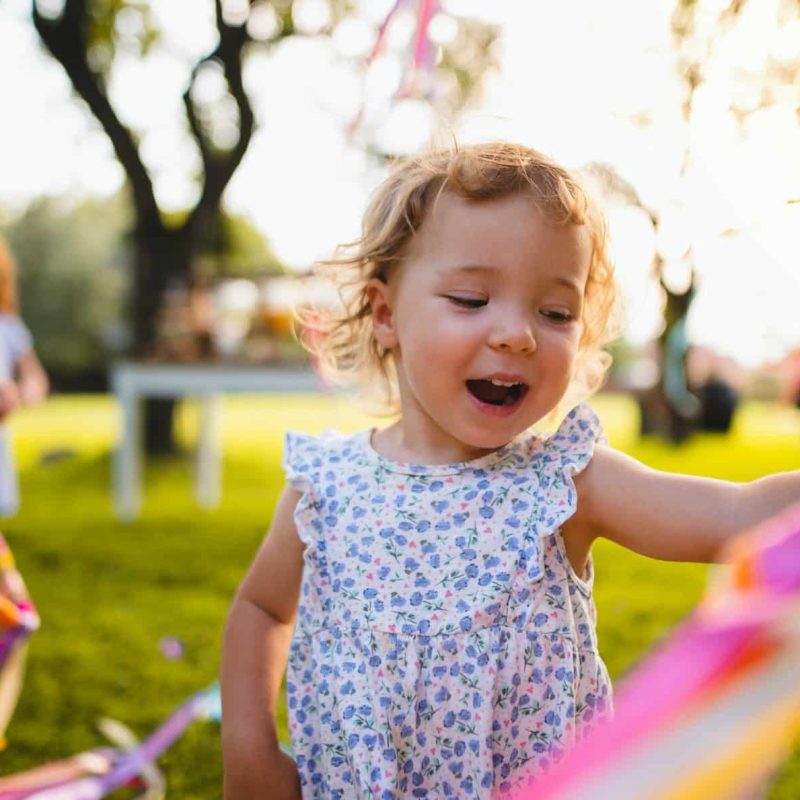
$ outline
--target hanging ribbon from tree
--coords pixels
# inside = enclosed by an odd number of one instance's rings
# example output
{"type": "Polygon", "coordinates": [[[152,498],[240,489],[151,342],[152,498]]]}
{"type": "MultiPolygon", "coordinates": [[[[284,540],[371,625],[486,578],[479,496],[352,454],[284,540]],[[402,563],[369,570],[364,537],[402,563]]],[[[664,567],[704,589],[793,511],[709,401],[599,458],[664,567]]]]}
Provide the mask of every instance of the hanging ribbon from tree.
{"type": "Polygon", "coordinates": [[[437,10],[437,0],[418,0],[417,21],[410,56],[405,65],[404,76],[396,99],[406,99],[412,97],[420,97],[430,98],[432,90],[435,49],[429,35],[430,22],[437,10]]]}
{"type": "MultiPolygon", "coordinates": [[[[436,48],[430,38],[429,30],[431,21],[439,9],[438,0],[416,0],[416,22],[413,37],[404,64],[400,81],[394,94],[394,101],[416,97],[431,98],[433,91],[433,77],[436,48]]],[[[388,31],[397,17],[399,11],[410,3],[410,0],[396,0],[394,4],[378,28],[373,46],[365,59],[364,68],[368,69],[384,51],[388,31]]],[[[360,125],[364,115],[363,103],[357,114],[348,127],[348,132],[351,137],[360,125]]]]}

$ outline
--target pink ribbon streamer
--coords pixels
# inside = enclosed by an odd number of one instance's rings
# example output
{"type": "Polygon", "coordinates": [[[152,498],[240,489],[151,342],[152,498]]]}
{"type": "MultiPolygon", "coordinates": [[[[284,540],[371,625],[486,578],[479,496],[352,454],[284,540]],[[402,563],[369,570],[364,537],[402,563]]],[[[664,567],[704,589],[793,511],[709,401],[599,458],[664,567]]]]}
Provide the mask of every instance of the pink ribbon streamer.
{"type": "Polygon", "coordinates": [[[623,685],[617,700],[614,720],[594,730],[545,775],[537,778],[530,788],[519,791],[514,800],[557,800],[563,797],[574,797],[579,786],[591,785],[592,777],[613,770],[624,776],[628,755],[645,748],[686,715],[701,715],[725,692],[736,692],[737,677],[773,660],[790,645],[795,634],[782,628],[782,621],[795,613],[800,586],[800,506],[796,506],[734,541],[728,550],[728,569],[689,620],[680,626],[669,642],[643,663],[623,685]]]}

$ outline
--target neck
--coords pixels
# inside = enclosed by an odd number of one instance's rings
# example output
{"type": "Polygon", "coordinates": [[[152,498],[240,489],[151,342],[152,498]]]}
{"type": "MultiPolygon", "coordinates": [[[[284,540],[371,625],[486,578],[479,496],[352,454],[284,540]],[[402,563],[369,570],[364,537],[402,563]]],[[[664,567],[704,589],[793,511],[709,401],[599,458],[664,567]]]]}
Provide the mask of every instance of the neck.
{"type": "Polygon", "coordinates": [[[372,439],[372,446],[381,455],[397,462],[416,464],[447,464],[473,460],[489,453],[494,449],[475,448],[447,437],[426,435],[421,431],[417,431],[415,426],[409,425],[407,420],[403,418],[385,428],[376,430],[372,439]]]}

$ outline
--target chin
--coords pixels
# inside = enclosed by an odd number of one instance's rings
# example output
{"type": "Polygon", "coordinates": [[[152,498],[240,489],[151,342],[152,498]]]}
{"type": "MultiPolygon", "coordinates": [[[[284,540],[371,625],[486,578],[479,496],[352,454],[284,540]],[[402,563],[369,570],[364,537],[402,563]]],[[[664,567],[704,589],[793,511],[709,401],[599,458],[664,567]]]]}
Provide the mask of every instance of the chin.
{"type": "Polygon", "coordinates": [[[498,449],[507,444],[526,428],[518,429],[516,427],[512,430],[506,431],[495,431],[485,430],[473,431],[463,436],[454,435],[467,446],[476,450],[484,450],[489,451],[498,449]]]}

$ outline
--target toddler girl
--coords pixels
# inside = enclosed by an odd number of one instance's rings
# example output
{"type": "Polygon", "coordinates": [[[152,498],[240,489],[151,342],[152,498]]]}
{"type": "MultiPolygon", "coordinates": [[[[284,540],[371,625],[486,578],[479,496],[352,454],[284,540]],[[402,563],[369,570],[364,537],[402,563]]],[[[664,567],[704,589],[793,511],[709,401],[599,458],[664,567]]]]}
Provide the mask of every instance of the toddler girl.
{"type": "Polygon", "coordinates": [[[286,435],[285,463],[287,481],[268,536],[234,600],[227,628],[222,670],[226,796],[230,800],[301,798],[486,798],[504,796],[535,775],[611,711],[611,686],[597,647],[590,547],[599,535],[657,559],[709,561],[727,537],[800,498],[800,472],[777,475],[748,485],[660,473],[606,447],[596,415],[581,402],[597,387],[608,360],[601,350],[614,333],[616,298],[602,218],[574,176],[534,150],[511,144],[487,144],[424,154],[401,163],[378,190],[365,216],[362,236],[328,266],[339,273],[345,311],[324,327],[319,356],[337,374],[380,385],[401,416],[388,427],[354,434],[286,435]],[[286,695],[295,761],[278,747],[274,712],[287,660],[286,695]],[[563,418],[552,435],[531,432],[535,423],[563,418]]]}

